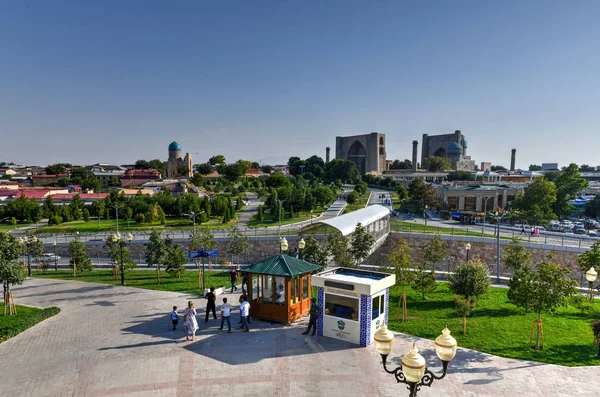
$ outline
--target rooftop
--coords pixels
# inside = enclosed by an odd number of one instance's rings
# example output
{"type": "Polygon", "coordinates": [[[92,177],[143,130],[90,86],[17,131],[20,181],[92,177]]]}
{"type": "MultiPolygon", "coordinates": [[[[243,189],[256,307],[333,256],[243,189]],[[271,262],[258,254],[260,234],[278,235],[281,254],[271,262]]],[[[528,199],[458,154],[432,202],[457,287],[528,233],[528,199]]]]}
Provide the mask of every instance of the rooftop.
{"type": "Polygon", "coordinates": [[[246,272],[256,274],[262,274],[278,276],[295,277],[313,272],[320,269],[320,266],[315,265],[300,259],[295,258],[284,254],[280,254],[250,266],[243,271],[246,272]]]}
{"type": "Polygon", "coordinates": [[[333,218],[315,222],[315,224],[323,224],[328,225],[337,229],[345,236],[352,234],[355,230],[357,224],[360,223],[364,226],[368,225],[387,216],[390,214],[390,210],[382,205],[377,204],[333,218]]]}

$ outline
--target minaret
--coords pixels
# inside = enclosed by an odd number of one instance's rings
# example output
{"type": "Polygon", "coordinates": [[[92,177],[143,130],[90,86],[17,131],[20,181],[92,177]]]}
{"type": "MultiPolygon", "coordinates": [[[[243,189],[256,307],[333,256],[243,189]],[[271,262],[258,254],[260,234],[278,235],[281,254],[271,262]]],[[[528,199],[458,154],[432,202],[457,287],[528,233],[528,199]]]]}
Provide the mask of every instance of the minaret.
{"type": "Polygon", "coordinates": [[[326,147],[326,161],[324,162],[329,163],[330,161],[330,147],[326,147]]]}
{"type": "Polygon", "coordinates": [[[516,149],[512,149],[511,152],[511,156],[510,171],[515,171],[515,167],[516,153],[516,149]]]}
{"type": "Polygon", "coordinates": [[[412,144],[413,144],[412,157],[412,170],[413,172],[417,171],[417,165],[418,145],[418,141],[416,140],[414,140],[412,144]]]}

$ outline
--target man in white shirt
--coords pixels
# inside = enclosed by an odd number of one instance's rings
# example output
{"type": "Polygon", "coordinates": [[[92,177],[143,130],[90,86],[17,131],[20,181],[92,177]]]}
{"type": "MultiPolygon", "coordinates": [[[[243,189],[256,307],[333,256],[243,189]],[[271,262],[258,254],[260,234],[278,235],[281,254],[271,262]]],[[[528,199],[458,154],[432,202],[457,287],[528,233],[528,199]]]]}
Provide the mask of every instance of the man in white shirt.
{"type": "Polygon", "coordinates": [[[219,330],[223,330],[224,321],[227,321],[228,327],[228,333],[231,333],[231,324],[230,319],[231,309],[231,305],[227,303],[227,298],[223,298],[223,304],[220,309],[221,313],[221,325],[219,330]]]}
{"type": "Polygon", "coordinates": [[[243,299],[242,303],[240,305],[240,309],[242,320],[242,324],[241,328],[244,329],[244,332],[249,332],[248,319],[249,315],[250,305],[247,300],[247,296],[244,295],[242,299],[243,299]]]}

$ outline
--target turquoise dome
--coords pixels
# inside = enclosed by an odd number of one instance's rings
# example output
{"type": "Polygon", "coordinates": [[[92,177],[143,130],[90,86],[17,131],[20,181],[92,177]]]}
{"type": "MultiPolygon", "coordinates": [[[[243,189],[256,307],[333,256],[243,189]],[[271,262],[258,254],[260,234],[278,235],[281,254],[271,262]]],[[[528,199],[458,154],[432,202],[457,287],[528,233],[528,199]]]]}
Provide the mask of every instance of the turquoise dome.
{"type": "Polygon", "coordinates": [[[463,145],[462,143],[463,148],[467,148],[468,147],[467,145],[467,141],[464,137],[463,140],[463,145]]]}
{"type": "Polygon", "coordinates": [[[447,153],[450,154],[462,154],[462,148],[458,143],[454,142],[450,144],[449,144],[447,148],[447,153]]]}
{"type": "Polygon", "coordinates": [[[168,150],[171,151],[181,151],[181,146],[178,142],[174,141],[169,145],[168,150]]]}

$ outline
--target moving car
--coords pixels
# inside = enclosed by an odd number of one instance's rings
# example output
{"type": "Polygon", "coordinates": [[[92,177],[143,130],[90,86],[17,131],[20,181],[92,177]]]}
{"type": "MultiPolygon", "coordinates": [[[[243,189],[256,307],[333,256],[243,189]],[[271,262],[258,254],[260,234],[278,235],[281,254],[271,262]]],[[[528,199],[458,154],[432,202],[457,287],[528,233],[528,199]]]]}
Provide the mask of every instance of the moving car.
{"type": "Polygon", "coordinates": [[[61,257],[52,253],[45,253],[43,254],[42,255],[42,260],[45,262],[49,262],[53,263],[61,259],[61,257]]]}

